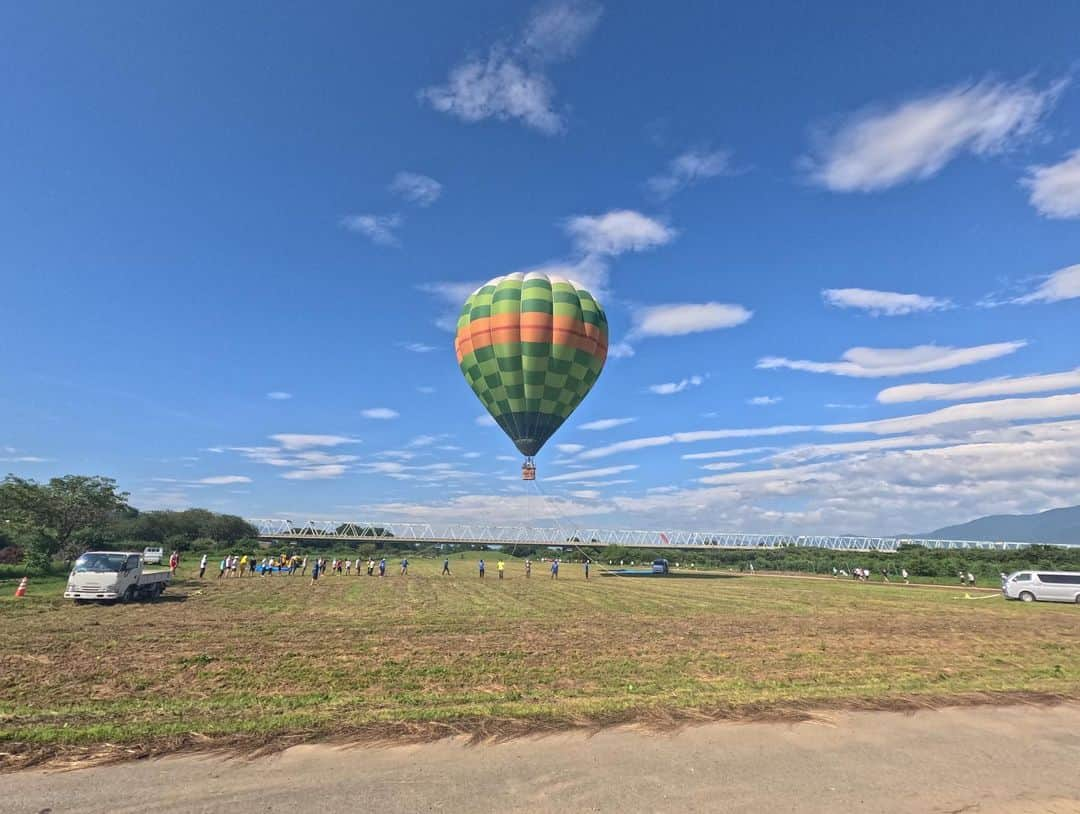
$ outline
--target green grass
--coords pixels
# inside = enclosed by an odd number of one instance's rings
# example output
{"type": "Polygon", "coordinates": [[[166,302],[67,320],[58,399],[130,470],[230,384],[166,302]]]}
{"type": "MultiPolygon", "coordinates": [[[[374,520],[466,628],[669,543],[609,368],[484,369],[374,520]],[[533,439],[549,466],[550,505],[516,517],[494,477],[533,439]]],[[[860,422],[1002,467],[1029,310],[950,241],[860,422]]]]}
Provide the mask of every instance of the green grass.
{"type": "Polygon", "coordinates": [[[30,597],[15,601],[13,580],[0,585],[0,768],[64,754],[98,753],[126,746],[149,752],[210,743],[238,745],[344,735],[358,738],[466,731],[493,734],[586,724],[838,705],[881,705],[975,694],[1047,693],[1080,696],[1080,609],[1065,605],[1008,603],[999,598],[965,599],[966,590],[725,574],[716,579],[599,577],[584,581],[580,564],[564,564],[558,582],[550,581],[546,564],[536,562],[530,581],[523,578],[523,562],[507,555],[507,579],[497,580],[498,552],[487,552],[488,578],[477,579],[475,557],[451,558],[454,578],[440,578],[441,559],[411,559],[410,577],[396,577],[400,557],[388,558],[388,578],[326,576],[313,586],[309,578],[280,576],[198,581],[188,566],[161,602],[111,606],[77,606],[62,599],[63,578],[31,579],[30,597]]]}

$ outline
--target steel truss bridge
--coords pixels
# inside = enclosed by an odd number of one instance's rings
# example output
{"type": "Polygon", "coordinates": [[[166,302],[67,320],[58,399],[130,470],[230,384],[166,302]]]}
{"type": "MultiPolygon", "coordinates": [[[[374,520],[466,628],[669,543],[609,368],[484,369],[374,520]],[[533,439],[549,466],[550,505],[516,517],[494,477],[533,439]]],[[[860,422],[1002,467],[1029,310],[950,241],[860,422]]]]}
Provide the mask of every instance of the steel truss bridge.
{"type": "Polygon", "coordinates": [[[297,541],[320,540],[348,542],[379,542],[471,545],[620,546],[630,548],[669,549],[770,549],[797,547],[859,552],[896,552],[902,545],[917,545],[932,549],[968,549],[1013,550],[1025,548],[1029,543],[993,541],[914,539],[875,537],[714,532],[638,530],[481,524],[441,524],[398,522],[356,522],[327,520],[251,519],[260,539],[274,541],[297,541]]]}

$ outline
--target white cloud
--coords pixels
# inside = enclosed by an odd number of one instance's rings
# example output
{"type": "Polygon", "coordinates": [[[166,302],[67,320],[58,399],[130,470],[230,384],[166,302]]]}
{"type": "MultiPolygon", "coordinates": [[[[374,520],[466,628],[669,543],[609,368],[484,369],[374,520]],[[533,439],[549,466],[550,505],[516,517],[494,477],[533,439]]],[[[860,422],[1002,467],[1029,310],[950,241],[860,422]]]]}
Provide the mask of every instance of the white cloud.
{"type": "Polygon", "coordinates": [[[1071,371],[1049,374],[1040,374],[1018,377],[1000,377],[980,381],[951,383],[916,383],[888,388],[878,393],[877,400],[881,403],[899,403],[931,400],[948,401],[1053,391],[1080,387],[1080,368],[1071,371]]]}
{"type": "Polygon", "coordinates": [[[577,216],[567,219],[565,227],[567,232],[574,241],[578,250],[587,255],[617,255],[630,251],[638,252],[664,245],[674,239],[676,231],[657,220],[632,210],[612,210],[602,215],[594,216],[577,216]]]}
{"type": "Polygon", "coordinates": [[[522,274],[539,273],[566,278],[580,284],[595,295],[599,296],[605,293],[610,271],[607,260],[597,254],[587,254],[577,259],[552,261],[536,266],[527,267],[519,270],[522,274]]]}
{"type": "Polygon", "coordinates": [[[985,80],[912,99],[889,109],[864,110],[842,121],[833,132],[823,134],[815,156],[807,160],[813,181],[833,191],[875,191],[934,176],[963,151],[982,157],[1005,151],[1036,130],[1043,116],[1052,108],[1066,82],[1058,81],[1040,91],[1026,82],[1004,83],[985,80]]]}
{"type": "Polygon", "coordinates": [[[855,433],[886,435],[966,428],[976,426],[997,425],[1020,421],[1042,420],[1080,415],[1080,393],[1025,399],[1010,399],[955,405],[927,413],[861,422],[818,425],[783,425],[767,427],[692,431],[632,439],[584,451],[577,456],[579,460],[592,460],[616,454],[669,445],[736,438],[776,436],[796,433],[819,432],[832,434],[855,433]]]}
{"type": "Polygon", "coordinates": [[[439,198],[442,192],[442,184],[430,177],[420,174],[409,172],[398,172],[389,186],[390,191],[410,202],[422,207],[430,206],[439,198]]]}
{"type": "Polygon", "coordinates": [[[702,460],[719,458],[738,457],[772,450],[775,448],[769,447],[755,447],[751,448],[744,448],[698,453],[685,454],[680,457],[685,460],[702,460]]]}
{"type": "Polygon", "coordinates": [[[271,391],[266,394],[266,398],[270,400],[287,400],[293,397],[291,393],[280,391],[271,391]]]}
{"type": "Polygon", "coordinates": [[[395,247],[400,245],[400,241],[395,232],[403,223],[402,217],[396,213],[389,215],[361,214],[355,215],[347,215],[341,219],[341,224],[350,231],[362,234],[369,238],[375,244],[395,247]]]}
{"type": "Polygon", "coordinates": [[[487,415],[476,416],[475,423],[476,425],[482,427],[496,427],[499,425],[491,415],[487,415]]]}
{"type": "Polygon", "coordinates": [[[429,386],[420,386],[416,387],[417,392],[423,394],[428,395],[432,394],[436,392],[436,388],[429,386]]]}
{"type": "Polygon", "coordinates": [[[898,316],[919,312],[948,309],[951,305],[950,300],[914,294],[909,294],[854,288],[826,289],[821,292],[825,303],[837,307],[867,310],[872,315],[898,316]]]}
{"type": "Polygon", "coordinates": [[[391,408],[383,407],[375,407],[362,410],[361,415],[366,418],[380,420],[387,420],[394,419],[399,417],[399,413],[391,408]]]}
{"type": "Polygon", "coordinates": [[[868,406],[865,404],[843,403],[835,403],[831,402],[824,405],[827,409],[864,409],[868,406]]]}
{"type": "Polygon", "coordinates": [[[312,447],[333,447],[345,444],[360,443],[359,439],[336,435],[283,433],[269,436],[270,438],[279,444],[286,450],[300,450],[312,447]]]}
{"type": "Polygon", "coordinates": [[[556,448],[560,453],[567,454],[574,454],[584,449],[584,445],[571,443],[563,443],[561,444],[556,444],[556,448]]]}
{"type": "Polygon", "coordinates": [[[660,395],[670,395],[679,393],[690,387],[700,386],[704,382],[704,378],[699,375],[694,375],[676,382],[670,382],[652,385],[648,388],[650,392],[660,395]]]}
{"type": "Polygon", "coordinates": [[[1080,148],[1071,152],[1065,160],[1053,165],[1033,166],[1028,169],[1028,176],[1020,182],[1030,190],[1030,203],[1044,217],[1055,219],[1065,219],[1080,218],[1080,148]]]}
{"type": "Polygon", "coordinates": [[[546,477],[544,478],[545,482],[556,482],[569,481],[578,482],[583,480],[601,478],[637,469],[639,465],[633,464],[621,465],[576,471],[559,475],[546,477]]]}
{"type": "Polygon", "coordinates": [[[572,57],[599,20],[602,11],[597,4],[583,2],[563,2],[546,5],[532,15],[519,41],[512,45],[497,43],[488,50],[487,57],[472,57],[451,70],[446,84],[425,88],[418,96],[437,110],[455,116],[467,122],[476,122],[490,118],[505,121],[516,119],[541,132],[550,135],[564,131],[565,123],[553,103],[554,89],[545,71],[545,65],[572,57]]]}
{"type": "Polygon", "coordinates": [[[331,464],[310,467],[286,472],[281,475],[282,478],[293,480],[308,480],[331,479],[342,476],[346,471],[346,467],[342,465],[336,465],[331,464]]]}
{"type": "Polygon", "coordinates": [[[660,197],[667,198],[683,188],[702,180],[732,173],[730,151],[721,149],[712,151],[690,150],[682,153],[671,161],[666,172],[652,177],[647,182],[648,187],[660,197]]]}
{"type": "Polygon", "coordinates": [[[1080,298],[1080,263],[1057,270],[1048,276],[1044,280],[1036,290],[1026,295],[1017,298],[1012,301],[1018,304],[1043,303],[1050,303],[1073,299],[1080,298]]]}
{"type": "Polygon", "coordinates": [[[608,358],[618,359],[634,357],[635,353],[634,348],[626,342],[618,342],[613,344],[609,345],[608,352],[608,358]]]}
{"type": "Polygon", "coordinates": [[[593,489],[594,490],[582,489],[584,490],[571,491],[570,495],[577,498],[589,500],[600,498],[602,493],[600,491],[593,489]]]}
{"type": "Polygon", "coordinates": [[[48,462],[52,459],[36,456],[14,456],[10,457],[0,457],[0,461],[12,463],[41,463],[48,462]]]}
{"type": "Polygon", "coordinates": [[[908,348],[880,349],[861,347],[851,348],[844,353],[841,362],[818,362],[803,360],[793,360],[782,357],[765,357],[759,360],[756,366],[760,369],[785,368],[810,372],[861,378],[872,378],[941,371],[992,359],[1010,354],[1026,346],[1026,341],[1020,340],[964,348],[930,345],[925,345],[908,348]]]}
{"type": "Polygon", "coordinates": [[[751,318],[753,313],[740,305],[707,302],[707,303],[683,303],[660,305],[638,309],[634,315],[634,336],[677,336],[706,331],[730,328],[743,324],[751,318]]]}
{"type": "Polygon", "coordinates": [[[591,431],[602,431],[622,426],[637,421],[637,417],[624,417],[620,418],[613,418],[596,420],[580,425],[577,429],[591,431]]]}
{"type": "Polygon", "coordinates": [[[251,478],[245,476],[233,475],[225,475],[221,476],[212,476],[199,479],[194,483],[206,485],[224,485],[244,483],[248,483],[253,482],[251,478]]]}
{"type": "Polygon", "coordinates": [[[435,346],[419,342],[409,342],[403,344],[402,347],[406,350],[415,353],[429,353],[438,349],[435,346]]]}
{"type": "Polygon", "coordinates": [[[769,406],[774,405],[782,401],[782,397],[772,396],[757,396],[747,400],[747,404],[754,406],[769,406]]]}

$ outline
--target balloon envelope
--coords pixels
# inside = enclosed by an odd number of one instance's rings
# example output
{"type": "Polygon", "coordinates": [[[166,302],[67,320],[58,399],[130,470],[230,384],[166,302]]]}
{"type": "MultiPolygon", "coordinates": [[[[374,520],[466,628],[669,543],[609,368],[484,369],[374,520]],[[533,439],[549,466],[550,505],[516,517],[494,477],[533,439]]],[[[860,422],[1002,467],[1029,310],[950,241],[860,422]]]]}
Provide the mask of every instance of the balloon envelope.
{"type": "Polygon", "coordinates": [[[455,347],[459,364],[470,387],[524,456],[533,457],[585,397],[597,379],[606,361],[609,332],[605,313],[594,297],[579,284],[553,275],[533,272],[512,274],[489,281],[467,298],[458,321],[455,347]]]}

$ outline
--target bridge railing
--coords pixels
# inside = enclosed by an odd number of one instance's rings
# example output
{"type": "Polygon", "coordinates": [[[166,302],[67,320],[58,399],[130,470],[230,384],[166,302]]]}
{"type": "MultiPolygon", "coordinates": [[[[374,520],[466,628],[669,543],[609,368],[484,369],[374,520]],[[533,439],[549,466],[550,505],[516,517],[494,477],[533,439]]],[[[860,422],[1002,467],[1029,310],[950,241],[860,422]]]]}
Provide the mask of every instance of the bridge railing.
{"type": "Polygon", "coordinates": [[[747,533],[674,530],[661,531],[653,530],[547,527],[489,524],[442,524],[399,522],[316,520],[294,521],[282,518],[250,519],[262,540],[293,540],[388,541],[410,543],[493,545],[564,545],[619,546],[631,548],[672,549],[722,548],[727,549],[771,549],[789,547],[804,547],[843,551],[868,551],[895,552],[903,545],[918,545],[931,549],[977,549],[1008,550],[1024,548],[1028,543],[1001,541],[914,539],[833,535],[751,534],[747,533]]]}

